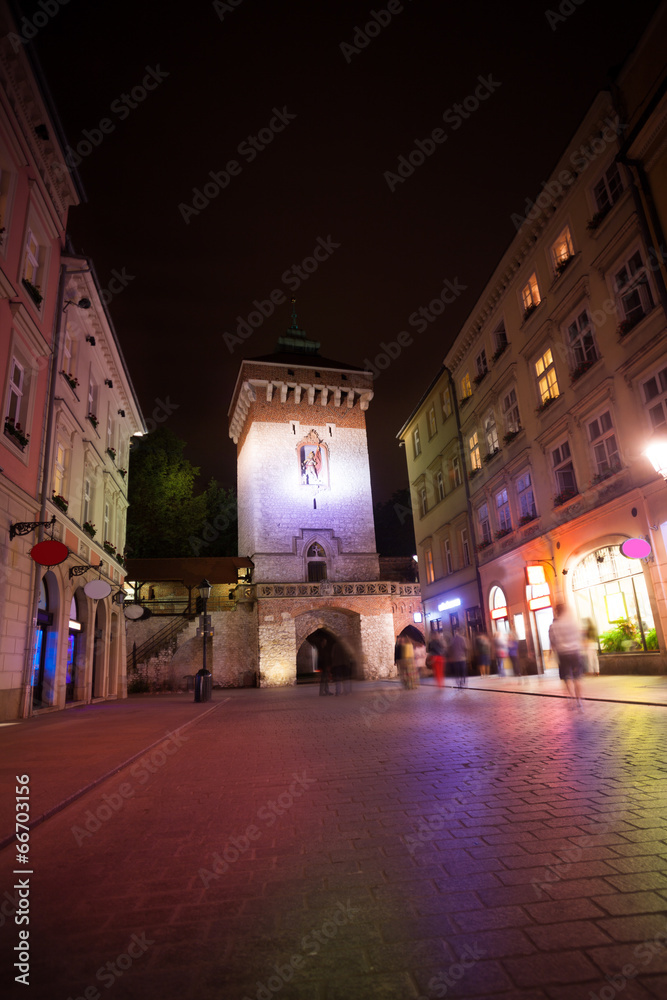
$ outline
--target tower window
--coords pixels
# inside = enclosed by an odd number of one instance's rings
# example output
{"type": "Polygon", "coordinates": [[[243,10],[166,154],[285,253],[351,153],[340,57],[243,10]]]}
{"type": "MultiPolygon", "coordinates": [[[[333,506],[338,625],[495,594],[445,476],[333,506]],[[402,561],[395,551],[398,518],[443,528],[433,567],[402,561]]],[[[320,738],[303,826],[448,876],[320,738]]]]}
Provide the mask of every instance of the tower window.
{"type": "Polygon", "coordinates": [[[308,548],[307,555],[307,577],[309,582],[319,582],[327,579],[327,573],[326,554],[323,548],[320,544],[315,542],[308,548]]]}

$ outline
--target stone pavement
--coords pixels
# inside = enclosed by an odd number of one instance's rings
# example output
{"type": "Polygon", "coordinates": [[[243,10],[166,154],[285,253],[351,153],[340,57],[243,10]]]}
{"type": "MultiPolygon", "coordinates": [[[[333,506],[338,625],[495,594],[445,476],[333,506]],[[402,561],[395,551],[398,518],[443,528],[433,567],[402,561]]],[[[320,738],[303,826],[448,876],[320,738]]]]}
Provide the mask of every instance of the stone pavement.
{"type": "MultiPolygon", "coordinates": [[[[9,832],[14,805],[14,775],[29,774],[32,813],[48,817],[29,833],[29,869],[18,862],[15,842],[0,852],[0,988],[5,996],[50,1000],[178,1000],[270,1000],[335,1000],[458,997],[516,1000],[644,1000],[667,997],[667,740],[661,678],[589,678],[584,712],[570,711],[565,699],[511,691],[512,680],[473,681],[468,691],[438,690],[429,682],[410,692],[391,682],[358,685],[350,697],[320,698],[315,687],[215,692],[212,704],[196,705],[189,696],[159,696],[69,710],[0,729],[1,833],[9,832]],[[30,987],[14,983],[20,929],[29,934],[30,987]],[[20,881],[29,884],[28,904],[11,888],[20,881]],[[13,908],[27,912],[30,924],[15,924],[13,908]],[[613,688],[626,699],[594,700],[613,688]]],[[[549,678],[539,678],[534,693],[557,694],[549,678]]]]}

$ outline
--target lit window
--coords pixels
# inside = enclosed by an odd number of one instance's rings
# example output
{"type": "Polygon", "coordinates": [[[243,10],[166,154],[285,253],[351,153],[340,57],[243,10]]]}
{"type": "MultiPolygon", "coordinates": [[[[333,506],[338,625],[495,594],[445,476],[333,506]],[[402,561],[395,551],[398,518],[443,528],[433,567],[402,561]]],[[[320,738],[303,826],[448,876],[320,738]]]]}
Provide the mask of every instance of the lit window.
{"type": "Polygon", "coordinates": [[[471,382],[469,373],[466,373],[461,380],[461,398],[465,399],[471,396],[472,392],[471,382]]]}
{"type": "Polygon", "coordinates": [[[83,514],[82,519],[84,523],[92,521],[94,501],[92,480],[88,477],[85,477],[83,485],[83,514]]]}
{"type": "Polygon", "coordinates": [[[469,438],[469,449],[471,470],[481,469],[481,461],[479,443],[477,430],[469,438]]]}
{"type": "Polygon", "coordinates": [[[9,440],[23,451],[27,447],[29,435],[27,429],[31,383],[30,370],[26,356],[17,350],[15,354],[10,355],[8,374],[7,392],[4,417],[4,434],[9,440]]]}
{"type": "Polygon", "coordinates": [[[106,541],[111,541],[110,532],[110,509],[109,504],[107,500],[105,500],[104,507],[104,530],[103,539],[106,541]]]}
{"type": "Polygon", "coordinates": [[[491,530],[489,517],[488,504],[484,502],[478,509],[477,514],[480,537],[481,542],[486,544],[491,542],[491,530]]]}
{"type": "Polygon", "coordinates": [[[552,355],[551,349],[548,349],[538,360],[535,364],[541,403],[544,404],[550,399],[554,399],[558,397],[559,391],[555,367],[552,355]]]}
{"type": "Polygon", "coordinates": [[[439,502],[445,498],[445,492],[444,481],[442,471],[438,470],[436,474],[436,489],[439,502]]]}
{"type": "Polygon", "coordinates": [[[435,409],[434,407],[431,407],[428,412],[428,417],[429,437],[433,437],[436,433],[437,427],[435,409]]]}
{"type": "Polygon", "coordinates": [[[599,358],[593,336],[593,330],[588,312],[584,308],[567,327],[568,342],[573,355],[573,366],[575,373],[580,366],[591,364],[599,358]]]}
{"type": "Polygon", "coordinates": [[[516,390],[513,388],[503,397],[502,406],[503,416],[506,433],[511,434],[515,434],[520,430],[521,426],[516,390]]]}
{"type": "Polygon", "coordinates": [[[420,503],[421,515],[424,516],[428,513],[427,494],[426,489],[422,488],[420,491],[420,503]]]}
{"type": "Polygon", "coordinates": [[[490,455],[496,452],[499,448],[499,443],[496,422],[493,410],[489,410],[484,421],[484,427],[487,451],[490,455]]]}
{"type": "Polygon", "coordinates": [[[622,317],[621,332],[626,332],[642,319],[653,307],[653,300],[648,279],[648,274],[643,262],[640,250],[632,254],[619,270],[614,274],[614,288],[618,299],[619,311],[622,317]]]}
{"type": "Polygon", "coordinates": [[[569,444],[566,440],[557,448],[552,451],[552,466],[554,473],[557,489],[559,494],[576,494],[577,490],[577,486],[569,444]]]}
{"type": "Polygon", "coordinates": [[[621,196],[623,189],[622,181],[616,164],[613,162],[593,189],[593,193],[597,211],[600,213],[606,214],[621,196]]]}
{"type": "Polygon", "coordinates": [[[455,488],[462,485],[462,476],[461,471],[460,460],[458,456],[454,456],[451,461],[452,469],[452,477],[455,488]]]}
{"type": "Polygon", "coordinates": [[[605,475],[620,469],[620,460],[610,411],[606,411],[588,424],[589,439],[592,445],[597,475],[605,475]]]}
{"type": "Polygon", "coordinates": [[[426,573],[426,580],[428,584],[433,583],[435,578],[434,569],[433,557],[431,549],[426,549],[424,553],[426,573]]]}
{"type": "Polygon", "coordinates": [[[446,419],[451,413],[452,411],[452,406],[451,393],[449,387],[442,391],[442,404],[443,414],[446,419]]]}
{"type": "Polygon", "coordinates": [[[528,471],[516,479],[516,486],[519,508],[519,517],[527,519],[536,517],[536,510],[531,475],[528,471]]]}
{"type": "Polygon", "coordinates": [[[557,273],[561,273],[564,268],[570,260],[574,253],[572,239],[570,230],[567,225],[559,235],[557,239],[551,247],[551,252],[554,269],[557,273]]]}
{"type": "Polygon", "coordinates": [[[642,388],[645,405],[648,409],[649,418],[653,429],[664,430],[667,426],[667,366],[643,384],[642,388]]]}
{"type": "Polygon", "coordinates": [[[24,382],[25,372],[24,367],[17,358],[13,357],[10,368],[9,391],[9,397],[6,418],[9,418],[16,425],[22,426],[21,417],[23,407],[24,389],[24,382]]]}
{"type": "Polygon", "coordinates": [[[463,566],[469,566],[471,562],[469,540],[467,527],[460,531],[461,545],[461,549],[463,566]]]}
{"type": "Polygon", "coordinates": [[[476,366],[477,377],[481,378],[488,372],[488,368],[486,354],[485,349],[482,349],[478,355],[475,362],[476,366]]]}
{"type": "Polygon", "coordinates": [[[419,456],[421,452],[420,436],[418,427],[416,427],[413,432],[413,440],[414,456],[415,458],[419,456]]]}
{"type": "Polygon", "coordinates": [[[54,467],[54,474],[53,493],[64,497],[66,488],[66,474],[67,452],[64,446],[60,440],[56,440],[54,467]]]}
{"type": "Polygon", "coordinates": [[[109,412],[107,419],[107,449],[113,449],[114,435],[114,430],[113,421],[109,412]]]}
{"type": "Polygon", "coordinates": [[[40,279],[40,248],[39,243],[33,232],[29,229],[27,234],[24,263],[24,271],[23,275],[24,279],[30,282],[33,286],[38,287],[38,283],[40,279]]]}
{"type": "Polygon", "coordinates": [[[534,272],[530,277],[527,283],[522,290],[522,298],[524,313],[532,312],[539,304],[541,300],[536,274],[534,272]]]}
{"type": "Polygon", "coordinates": [[[511,516],[507,489],[502,489],[495,495],[496,505],[496,511],[499,530],[504,531],[511,530],[511,516]]]}
{"type": "Polygon", "coordinates": [[[445,564],[447,569],[447,573],[450,574],[453,572],[453,564],[452,560],[451,547],[449,539],[445,539],[444,542],[445,564]]]}
{"type": "Polygon", "coordinates": [[[98,387],[90,376],[88,388],[88,415],[97,416],[98,387]]]}

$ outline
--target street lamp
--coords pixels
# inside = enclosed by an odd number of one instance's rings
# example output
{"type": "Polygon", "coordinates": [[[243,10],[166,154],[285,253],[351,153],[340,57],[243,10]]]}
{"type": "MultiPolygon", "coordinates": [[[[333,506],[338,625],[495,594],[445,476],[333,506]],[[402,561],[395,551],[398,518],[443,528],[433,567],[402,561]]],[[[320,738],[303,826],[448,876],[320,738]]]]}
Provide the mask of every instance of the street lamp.
{"type": "Polygon", "coordinates": [[[203,579],[198,588],[202,603],[202,614],[200,618],[200,631],[203,643],[203,658],[202,669],[195,675],[195,702],[204,702],[211,699],[212,685],[212,674],[207,668],[207,638],[209,634],[206,611],[208,599],[211,593],[212,587],[207,579],[203,579]]]}
{"type": "Polygon", "coordinates": [[[644,451],[645,456],[650,460],[656,471],[660,473],[667,480],[667,438],[656,436],[649,444],[644,451]]]}

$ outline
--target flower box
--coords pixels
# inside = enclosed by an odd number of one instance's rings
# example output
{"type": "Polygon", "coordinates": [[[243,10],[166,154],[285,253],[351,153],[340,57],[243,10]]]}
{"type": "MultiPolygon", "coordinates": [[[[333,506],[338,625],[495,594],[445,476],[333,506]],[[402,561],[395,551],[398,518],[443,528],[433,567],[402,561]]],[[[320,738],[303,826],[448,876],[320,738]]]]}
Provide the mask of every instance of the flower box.
{"type": "Polygon", "coordinates": [[[484,550],[489,547],[492,543],[492,541],[490,540],[484,540],[478,544],[477,547],[477,551],[480,552],[484,550]]]}
{"type": "Polygon", "coordinates": [[[459,401],[459,407],[461,407],[467,403],[472,397],[472,393],[462,398],[459,401]]]}
{"type": "Polygon", "coordinates": [[[5,420],[4,430],[6,435],[13,437],[20,448],[24,450],[29,441],[29,433],[24,433],[21,427],[20,423],[16,423],[13,418],[7,417],[5,420]]]}
{"type": "Polygon", "coordinates": [[[499,447],[494,450],[486,454],[483,459],[485,463],[489,463],[494,457],[500,453],[501,449],[499,447]]]}
{"type": "Polygon", "coordinates": [[[97,428],[99,421],[95,414],[89,413],[87,418],[91,423],[95,429],[97,428]]]}
{"type": "Polygon", "coordinates": [[[536,412],[538,415],[541,414],[559,398],[559,396],[550,396],[539,406],[537,407],[536,412]]]}
{"type": "Polygon", "coordinates": [[[644,318],[645,313],[642,312],[631,319],[626,319],[620,323],[617,329],[617,334],[621,337],[625,336],[629,332],[644,318]]]}
{"type": "Polygon", "coordinates": [[[475,477],[477,475],[482,471],[480,467],[479,467],[472,469],[468,474],[468,478],[471,479],[475,477]]]}
{"type": "Polygon", "coordinates": [[[64,378],[74,392],[79,385],[79,380],[74,376],[70,373],[61,370],[60,373],[64,378]]]}
{"type": "Polygon", "coordinates": [[[116,553],[116,547],[110,542],[106,540],[103,543],[103,548],[106,553],[114,557],[116,553]]]}
{"type": "Polygon", "coordinates": [[[572,254],[557,263],[556,266],[557,277],[561,276],[570,264],[574,258],[574,254],[572,254]]]}
{"type": "Polygon", "coordinates": [[[521,426],[515,430],[509,432],[505,434],[503,440],[505,445],[507,445],[517,437],[521,433],[522,429],[521,426]]]}
{"type": "Polygon", "coordinates": [[[537,514],[536,513],[532,514],[525,514],[520,517],[519,522],[519,526],[523,527],[524,526],[532,522],[537,519],[537,514]]]}
{"type": "Polygon", "coordinates": [[[495,539],[498,540],[503,538],[512,533],[513,528],[509,527],[501,530],[495,533],[495,539]]]}
{"type": "Polygon", "coordinates": [[[116,450],[111,447],[106,450],[108,455],[110,456],[113,461],[115,461],[116,457],[116,450]]]}
{"type": "Polygon", "coordinates": [[[95,525],[88,521],[83,523],[83,530],[92,538],[94,538],[96,531],[95,525]]]}
{"type": "Polygon", "coordinates": [[[588,360],[579,364],[570,374],[571,382],[574,383],[580,378],[594,365],[598,358],[588,360]]]}
{"type": "Polygon", "coordinates": [[[508,342],[506,341],[500,345],[492,356],[492,361],[495,362],[499,359],[508,347],[508,342]]]}
{"type": "Polygon", "coordinates": [[[36,305],[40,306],[43,300],[43,297],[38,287],[32,284],[27,278],[23,278],[22,283],[31,298],[36,305]]]}
{"type": "Polygon", "coordinates": [[[475,386],[479,386],[488,373],[488,369],[479,373],[473,378],[473,382],[475,386]]]}
{"type": "Polygon", "coordinates": [[[563,491],[554,497],[554,507],[560,506],[579,494],[576,489],[569,489],[563,491]]]}
{"type": "Polygon", "coordinates": [[[526,322],[529,317],[535,312],[539,305],[534,303],[527,307],[524,311],[523,316],[523,322],[526,322]]]}
{"type": "Polygon", "coordinates": [[[53,504],[60,509],[63,513],[67,513],[68,507],[68,501],[61,495],[53,494],[51,498],[53,504]]]}
{"type": "Polygon", "coordinates": [[[591,218],[587,224],[587,230],[591,232],[595,231],[609,212],[609,207],[595,213],[591,218]]]}
{"type": "Polygon", "coordinates": [[[118,470],[120,475],[124,478],[125,478],[127,474],[127,470],[122,468],[121,468],[118,470]]]}

